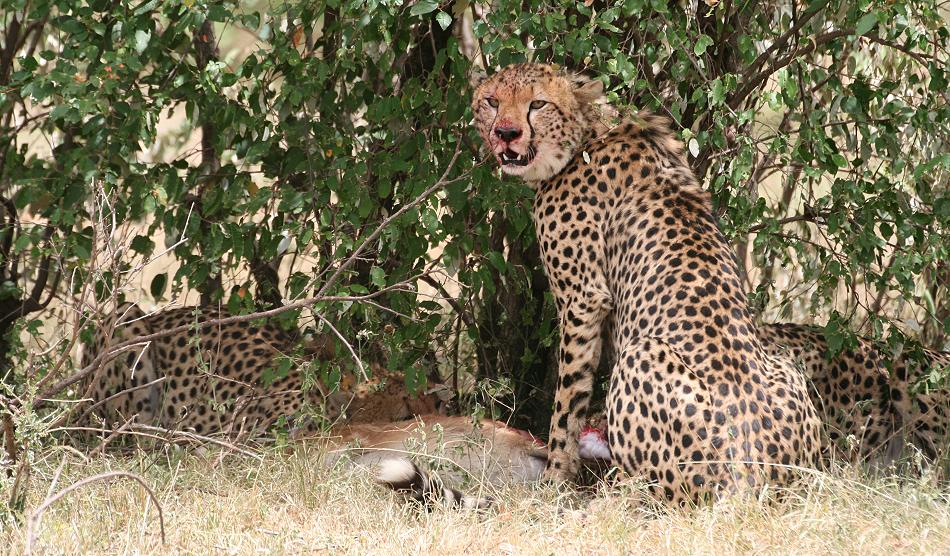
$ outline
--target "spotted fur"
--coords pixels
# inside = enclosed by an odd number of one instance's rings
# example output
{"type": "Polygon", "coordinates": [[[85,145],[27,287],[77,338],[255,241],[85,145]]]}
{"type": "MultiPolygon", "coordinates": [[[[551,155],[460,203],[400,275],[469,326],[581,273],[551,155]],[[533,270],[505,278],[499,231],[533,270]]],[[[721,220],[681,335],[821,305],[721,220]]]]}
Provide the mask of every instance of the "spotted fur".
{"type": "MultiPolygon", "coordinates": [[[[122,354],[101,366],[80,389],[80,395],[92,402],[92,415],[109,423],[135,418],[136,422],[205,434],[253,435],[265,431],[282,417],[293,418],[308,406],[322,410],[331,420],[341,415],[353,422],[403,420],[419,413],[436,413],[441,405],[439,397],[431,391],[415,397],[409,395],[400,374],[386,372],[376,366],[371,383],[352,383],[348,390],[327,395],[320,384],[305,388],[303,375],[294,366],[286,376],[277,376],[278,359],[293,352],[293,343],[288,335],[271,323],[237,323],[199,326],[197,323],[227,317],[227,313],[218,309],[187,307],[147,315],[134,304],[124,304],[117,309],[97,332],[95,340],[83,355],[83,366],[93,363],[100,353],[121,342],[185,325],[190,327],[185,331],[162,337],[122,354]]],[[[300,426],[311,429],[317,425],[306,419],[300,426]]],[[[327,353],[316,349],[310,356],[325,357],[327,353]]]]}
{"type": "Polygon", "coordinates": [[[868,339],[858,338],[856,346],[844,350],[831,359],[827,357],[828,345],[821,331],[813,327],[788,323],[763,324],[759,328],[759,336],[765,349],[776,356],[792,356],[812,384],[810,393],[825,426],[829,442],[826,447],[826,456],[850,461],[856,459],[887,465],[905,453],[906,444],[910,444],[932,460],[945,453],[950,439],[950,394],[946,388],[922,389],[918,386],[934,371],[950,373],[950,354],[931,350],[924,350],[922,362],[917,362],[905,355],[897,356],[888,369],[887,360],[868,339]]]}
{"type": "Polygon", "coordinates": [[[674,502],[693,501],[750,485],[790,480],[792,467],[814,465],[819,449],[820,424],[802,376],[787,362],[769,355],[759,343],[731,250],[716,225],[708,193],[702,190],[687,164],[682,147],[662,119],[645,114],[603,133],[599,113],[600,84],[543,64],[511,65],[481,83],[473,96],[474,123],[507,174],[520,176],[536,189],[534,220],[547,276],[556,301],[560,323],[559,377],[550,431],[547,479],[570,480],[578,470],[578,440],[590,400],[594,372],[601,352],[601,329],[609,325],[612,351],[617,355],[608,393],[608,438],[614,463],[629,473],[648,478],[655,492],[674,502]]]}

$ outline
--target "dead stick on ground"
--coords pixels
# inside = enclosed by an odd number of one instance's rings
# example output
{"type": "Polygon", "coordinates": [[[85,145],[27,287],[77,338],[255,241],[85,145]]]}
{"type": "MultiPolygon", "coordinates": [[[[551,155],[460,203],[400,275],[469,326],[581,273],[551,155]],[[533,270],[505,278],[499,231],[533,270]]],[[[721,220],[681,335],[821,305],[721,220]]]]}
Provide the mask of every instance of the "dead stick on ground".
{"type": "Polygon", "coordinates": [[[36,531],[43,513],[50,505],[76,489],[94,482],[116,478],[127,478],[138,482],[146,491],[156,507],[159,517],[161,541],[165,544],[165,533],[163,511],[157,497],[154,492],[142,478],[134,474],[126,472],[108,472],[88,477],[76,482],[43,501],[31,515],[27,523],[25,555],[32,554],[33,545],[35,541],[36,531]]]}

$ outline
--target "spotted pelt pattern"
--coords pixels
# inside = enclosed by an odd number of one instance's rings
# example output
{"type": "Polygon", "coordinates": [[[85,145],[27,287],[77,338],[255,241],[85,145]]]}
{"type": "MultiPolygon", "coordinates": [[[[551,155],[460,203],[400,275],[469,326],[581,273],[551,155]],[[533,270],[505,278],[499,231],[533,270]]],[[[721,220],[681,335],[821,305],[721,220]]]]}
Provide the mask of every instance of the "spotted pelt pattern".
{"type": "MultiPolygon", "coordinates": [[[[203,434],[254,435],[267,430],[282,418],[290,419],[306,412],[333,420],[339,417],[355,422],[400,420],[418,414],[438,412],[443,402],[432,389],[417,397],[409,394],[400,373],[388,373],[376,365],[369,366],[375,374],[369,383],[346,382],[350,387],[329,394],[319,382],[307,384],[297,364],[303,360],[294,358],[289,368],[280,361],[294,353],[291,338],[277,326],[266,322],[237,322],[221,325],[198,325],[229,316],[226,312],[215,308],[185,307],[147,314],[134,304],[122,304],[97,330],[94,342],[84,351],[83,366],[95,362],[99,355],[120,343],[183,326],[185,330],[141,344],[100,365],[79,388],[79,395],[90,403],[79,408],[80,415],[109,424],[128,421],[203,434]]],[[[319,420],[307,418],[291,424],[312,431],[319,427],[319,420]]],[[[310,351],[302,357],[322,357],[327,355],[320,349],[310,351]]]]}
{"type": "Polygon", "coordinates": [[[507,67],[478,85],[472,103],[477,129],[506,174],[523,177],[535,189],[534,220],[546,273],[556,301],[560,323],[559,376],[549,440],[548,480],[573,479],[578,469],[578,440],[590,400],[595,369],[601,352],[601,329],[610,326],[612,352],[616,354],[607,400],[610,448],[614,462],[628,473],[647,478],[657,494],[675,502],[694,501],[770,481],[781,484],[791,479],[793,467],[814,465],[819,450],[820,424],[803,378],[788,362],[769,355],[760,345],[731,250],[714,220],[708,193],[702,190],[685,160],[683,149],[663,120],[645,114],[602,133],[598,113],[601,84],[540,63],[507,67]]]}
{"type": "Polygon", "coordinates": [[[918,361],[903,353],[892,359],[882,354],[871,341],[859,337],[855,346],[846,348],[832,358],[828,358],[828,344],[820,329],[792,323],[760,324],[759,336],[765,349],[776,356],[792,357],[811,383],[810,394],[825,426],[828,440],[825,451],[827,457],[847,461],[866,461],[886,465],[907,454],[906,445],[910,444],[931,460],[947,452],[950,427],[950,392],[938,383],[930,388],[925,383],[934,371],[942,377],[950,373],[950,353],[924,349],[922,361],[918,361]]]}

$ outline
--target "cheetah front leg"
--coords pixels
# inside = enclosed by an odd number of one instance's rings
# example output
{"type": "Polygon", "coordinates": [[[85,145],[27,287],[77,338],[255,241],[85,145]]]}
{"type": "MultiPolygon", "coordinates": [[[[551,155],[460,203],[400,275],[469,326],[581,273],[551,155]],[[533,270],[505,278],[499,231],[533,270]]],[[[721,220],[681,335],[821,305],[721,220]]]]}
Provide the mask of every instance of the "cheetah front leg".
{"type": "Polygon", "coordinates": [[[561,311],[558,381],[548,443],[549,452],[547,467],[544,474],[546,480],[560,482],[573,480],[579,468],[578,441],[592,394],[593,379],[600,357],[602,345],[601,332],[612,306],[610,293],[601,279],[586,284],[561,311]]]}

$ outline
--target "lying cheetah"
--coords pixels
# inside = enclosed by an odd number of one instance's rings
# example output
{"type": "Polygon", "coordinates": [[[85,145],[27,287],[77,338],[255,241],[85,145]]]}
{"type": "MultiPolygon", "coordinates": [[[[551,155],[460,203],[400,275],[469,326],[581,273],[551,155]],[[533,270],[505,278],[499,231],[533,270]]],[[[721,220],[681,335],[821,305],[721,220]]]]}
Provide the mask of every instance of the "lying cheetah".
{"type": "Polygon", "coordinates": [[[810,392],[825,425],[830,442],[826,449],[827,455],[846,456],[853,453],[861,459],[868,459],[877,464],[888,465],[901,455],[906,441],[932,460],[945,453],[950,437],[950,397],[946,388],[917,391],[919,383],[935,371],[950,375],[950,354],[924,349],[924,361],[919,365],[905,355],[894,359],[890,370],[886,367],[885,358],[867,339],[858,338],[857,346],[843,351],[831,360],[826,357],[828,345],[821,331],[812,327],[789,323],[763,324],[758,328],[760,341],[768,352],[781,356],[791,355],[801,366],[812,385],[810,392]]]}
{"type": "Polygon", "coordinates": [[[683,149],[663,120],[649,114],[622,123],[606,133],[601,117],[602,84],[541,63],[508,66],[477,86],[472,102],[476,127],[505,174],[520,177],[536,189],[534,220],[545,269],[556,301],[560,322],[559,377],[551,426],[546,478],[556,480],[572,479],[578,468],[578,439],[590,399],[594,372],[601,353],[601,328],[610,324],[613,352],[617,354],[608,392],[609,442],[614,464],[629,473],[647,477],[655,492],[674,502],[687,502],[765,482],[787,482],[794,466],[813,466],[819,451],[820,423],[801,374],[785,361],[772,357],[760,345],[730,248],[717,227],[708,193],[702,190],[686,162],[683,149]]]}
{"type": "MultiPolygon", "coordinates": [[[[128,351],[100,366],[80,388],[80,396],[93,402],[91,406],[79,410],[110,422],[128,420],[206,435],[218,433],[249,436],[265,431],[282,418],[292,418],[308,406],[323,409],[322,413],[332,420],[343,412],[350,422],[389,421],[438,412],[442,404],[439,384],[417,397],[410,396],[400,375],[375,368],[373,385],[364,383],[352,386],[352,392],[337,392],[327,395],[321,384],[305,385],[303,375],[293,365],[282,374],[278,359],[292,353],[292,342],[288,335],[272,324],[236,323],[198,327],[198,323],[229,316],[219,309],[187,307],[147,315],[134,304],[123,304],[98,331],[95,341],[83,355],[83,366],[89,365],[105,350],[124,341],[185,325],[190,326],[188,330],[154,340],[145,347],[128,351]]],[[[303,427],[309,431],[316,424],[308,420],[303,427]]],[[[310,357],[326,356],[318,351],[310,357]]]]}

